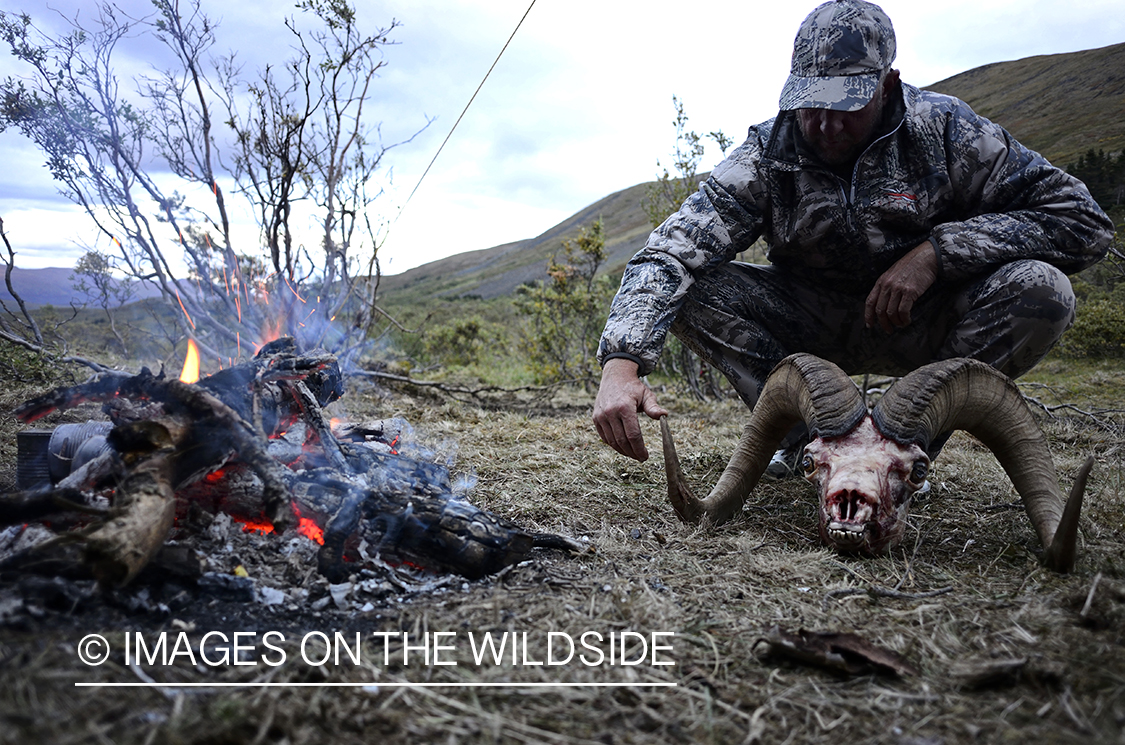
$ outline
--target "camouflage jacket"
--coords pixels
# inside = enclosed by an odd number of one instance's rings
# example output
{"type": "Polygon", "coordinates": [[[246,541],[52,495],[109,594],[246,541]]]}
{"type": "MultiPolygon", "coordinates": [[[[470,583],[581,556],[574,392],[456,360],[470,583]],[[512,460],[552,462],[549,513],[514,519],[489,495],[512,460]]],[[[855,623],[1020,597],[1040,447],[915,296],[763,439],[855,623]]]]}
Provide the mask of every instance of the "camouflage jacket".
{"type": "Polygon", "coordinates": [[[621,356],[638,361],[642,376],[654,369],[667,332],[694,278],[734,257],[763,236],[772,265],[807,277],[809,283],[851,288],[862,302],[881,273],[911,249],[930,238],[940,259],[939,282],[958,282],[1016,258],[1040,259],[1072,274],[1102,259],[1113,237],[1113,226],[1082,183],[1018,143],[1001,127],[978,115],[960,100],[902,84],[902,95],[891,99],[882,131],[856,162],[850,182],[829,170],[808,150],[798,132],[795,111],[750,128],[748,139],[719,164],[691,198],[659,227],[628,264],[599,346],[599,361],[621,356]]]}

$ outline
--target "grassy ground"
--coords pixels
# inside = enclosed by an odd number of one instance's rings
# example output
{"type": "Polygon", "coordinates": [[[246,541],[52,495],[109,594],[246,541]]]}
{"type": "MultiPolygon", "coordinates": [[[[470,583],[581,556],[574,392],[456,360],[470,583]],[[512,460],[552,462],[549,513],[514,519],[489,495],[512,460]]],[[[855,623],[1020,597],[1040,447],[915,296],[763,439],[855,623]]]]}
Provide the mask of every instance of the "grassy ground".
{"type": "MultiPolygon", "coordinates": [[[[597,442],[588,420],[589,400],[573,392],[548,403],[483,408],[449,401],[420,389],[352,391],[345,402],[356,417],[402,415],[415,424],[421,441],[456,443],[455,471],[476,476],[472,500],[531,529],[559,532],[586,541],[591,550],[573,557],[549,551],[484,581],[443,583],[364,612],[295,615],[261,605],[234,630],[362,631],[362,663],[311,665],[301,659],[297,632],[286,633],[286,662],[280,665],[128,667],[119,651],[100,668],[80,664],[75,648],[86,633],[102,633],[118,651],[126,632],[206,634],[204,608],[166,616],[141,613],[69,614],[53,611],[0,630],[0,742],[228,743],[413,742],[468,743],[824,743],[1125,742],[1125,500],[1119,423],[1120,365],[1048,361],[1024,388],[1048,405],[1068,400],[1099,418],[1062,408],[1043,418],[1065,487],[1087,453],[1098,459],[1088,491],[1078,568],[1068,576],[1040,568],[1037,540],[1010,484],[992,457],[967,435],[955,435],[936,464],[931,495],[915,505],[907,542],[884,559],[844,558],[817,546],[811,487],[797,482],[764,485],[752,495],[742,517],[716,530],[680,526],[665,501],[660,455],[641,465],[621,458],[597,442]],[[772,629],[852,632],[904,656],[919,674],[897,677],[875,673],[846,677],[769,655],[760,640],[772,629]],[[638,665],[542,664],[550,631],[578,640],[587,632],[627,636],[626,660],[640,657],[639,637],[672,647],[638,665]],[[468,634],[527,633],[527,651],[500,664],[475,664],[468,634]],[[428,633],[442,633],[451,665],[424,664],[416,650],[403,666],[402,632],[413,646],[428,633]],[[76,682],[141,682],[146,676],[165,682],[210,684],[204,688],[78,688],[76,682]],[[218,682],[318,683],[312,687],[220,688],[218,682]],[[402,683],[503,684],[499,687],[401,687],[402,683]],[[374,632],[393,632],[389,664],[374,632]]],[[[688,477],[705,489],[724,465],[745,413],[736,402],[687,404],[666,392],[688,477]]],[[[15,427],[3,422],[3,463],[11,469],[15,427]]],[[[9,410],[21,395],[9,389],[0,403],[9,410]]],[[[655,445],[657,428],[649,422],[645,436],[655,445]]]]}

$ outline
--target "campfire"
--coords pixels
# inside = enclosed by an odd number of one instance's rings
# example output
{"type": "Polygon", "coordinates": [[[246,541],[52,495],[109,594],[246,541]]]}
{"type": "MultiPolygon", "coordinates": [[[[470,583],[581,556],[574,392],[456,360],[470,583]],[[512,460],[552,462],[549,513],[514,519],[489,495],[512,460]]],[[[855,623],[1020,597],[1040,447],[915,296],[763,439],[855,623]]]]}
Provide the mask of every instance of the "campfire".
{"type": "Polygon", "coordinates": [[[325,353],[300,354],[293,339],[286,336],[263,346],[253,359],[199,379],[197,353],[191,349],[180,380],[142,370],[139,374],[102,373],[81,385],[57,389],[17,407],[16,416],[27,423],[86,402],[100,403],[108,421],[63,425],[51,432],[31,432],[46,442],[47,481],[2,498],[0,545],[0,570],[91,577],[106,589],[131,583],[150,563],[179,572],[200,558],[183,549],[198,534],[224,540],[239,529],[256,541],[315,559],[316,571],[331,585],[358,581],[378,568],[397,567],[476,579],[526,559],[537,546],[578,551],[579,544],[556,535],[530,533],[508,520],[476,507],[454,488],[447,466],[400,453],[399,440],[407,424],[398,418],[350,425],[328,419],[323,408],[344,394],[344,378],[335,357],[325,353]]]}

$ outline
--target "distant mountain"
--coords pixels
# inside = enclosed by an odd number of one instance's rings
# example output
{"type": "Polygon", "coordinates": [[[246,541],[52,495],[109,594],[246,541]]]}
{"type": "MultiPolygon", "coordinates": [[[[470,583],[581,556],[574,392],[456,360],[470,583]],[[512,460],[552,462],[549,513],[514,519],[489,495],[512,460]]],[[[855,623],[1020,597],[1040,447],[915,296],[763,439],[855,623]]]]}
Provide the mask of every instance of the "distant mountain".
{"type": "MultiPolygon", "coordinates": [[[[22,269],[17,266],[12,271],[11,281],[13,289],[28,306],[51,305],[64,308],[72,305],[97,305],[95,300],[74,289],[71,277],[73,269],[61,268],[22,269]]],[[[3,275],[0,271],[0,300],[12,307],[13,299],[2,279],[3,275]]],[[[159,295],[158,291],[149,286],[136,293],[132,299],[138,300],[159,295]]]]}
{"type": "MultiPolygon", "coordinates": [[[[979,113],[1006,127],[1018,140],[1064,168],[1092,147],[1114,153],[1125,148],[1125,43],[1098,49],[990,64],[924,87],[963,99],[979,113]]],[[[546,277],[545,268],[550,256],[561,253],[561,241],[576,237],[579,229],[601,216],[604,222],[609,257],[604,270],[618,273],[628,258],[643,245],[651,228],[642,208],[648,184],[640,184],[612,194],[589,206],[535,238],[451,256],[383,279],[383,298],[391,303],[469,295],[489,298],[511,294],[521,283],[546,277]]]]}

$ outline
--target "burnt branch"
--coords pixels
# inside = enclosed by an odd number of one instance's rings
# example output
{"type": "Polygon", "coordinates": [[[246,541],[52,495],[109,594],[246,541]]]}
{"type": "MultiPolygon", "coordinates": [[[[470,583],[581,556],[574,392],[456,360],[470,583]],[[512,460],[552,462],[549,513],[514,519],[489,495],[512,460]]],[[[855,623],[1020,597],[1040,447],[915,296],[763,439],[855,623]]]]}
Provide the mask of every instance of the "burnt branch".
{"type": "Polygon", "coordinates": [[[531,386],[507,387],[492,385],[479,386],[474,388],[452,385],[437,381],[428,381],[376,371],[360,371],[351,373],[357,377],[376,379],[439,391],[459,400],[458,395],[468,395],[478,402],[486,399],[487,394],[503,394],[512,395],[520,393],[545,394],[572,384],[584,382],[584,379],[570,379],[539,386],[531,386]]]}
{"type": "MultiPolygon", "coordinates": [[[[178,478],[181,483],[202,474],[191,472],[189,464],[195,462],[189,457],[200,452],[219,451],[236,454],[263,479],[266,514],[281,530],[290,522],[288,489],[281,474],[281,466],[268,455],[264,439],[235,410],[200,386],[194,386],[154,375],[146,368],[137,375],[103,374],[80,386],[58,389],[17,407],[15,416],[28,424],[55,410],[71,408],[85,402],[106,402],[119,398],[160,404],[169,417],[178,418],[189,431],[179,441],[183,454],[175,459],[178,471],[190,470],[178,478]]],[[[199,467],[204,471],[221,466],[224,459],[199,467]]]]}
{"type": "Polygon", "coordinates": [[[115,506],[108,518],[83,535],[87,561],[95,578],[105,587],[121,587],[135,577],[161,548],[173,524],[175,506],[172,473],[174,469],[174,458],[168,449],[146,459],[132,470],[116,491],[115,506]]]}
{"type": "Polygon", "coordinates": [[[58,515],[77,512],[105,518],[108,514],[106,510],[89,506],[86,502],[83,493],[78,489],[70,487],[57,489],[45,488],[0,496],[0,527],[4,527],[48,519],[58,515]]]}

